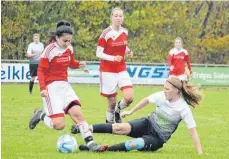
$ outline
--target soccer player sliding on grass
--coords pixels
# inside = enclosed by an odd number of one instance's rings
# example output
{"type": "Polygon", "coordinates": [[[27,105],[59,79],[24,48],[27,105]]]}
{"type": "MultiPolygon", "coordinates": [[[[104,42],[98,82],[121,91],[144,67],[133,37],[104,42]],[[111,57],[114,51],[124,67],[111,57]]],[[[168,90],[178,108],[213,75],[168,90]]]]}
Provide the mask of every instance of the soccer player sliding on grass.
{"type": "MultiPolygon", "coordinates": [[[[128,151],[132,150],[147,151],[155,151],[163,147],[163,144],[167,142],[170,138],[177,128],[181,120],[182,120],[186,123],[194,143],[196,149],[199,154],[202,154],[202,150],[200,142],[196,128],[196,123],[194,119],[191,111],[189,105],[194,108],[198,105],[202,98],[198,91],[198,86],[193,86],[181,81],[178,77],[172,77],[165,81],[164,90],[153,94],[143,99],[133,108],[129,111],[124,112],[121,114],[123,118],[132,114],[138,110],[149,104],[156,104],[156,111],[151,114],[150,116],[130,121],[128,123],[102,124],[96,124],[91,126],[91,131],[95,133],[109,133],[113,134],[126,135],[136,139],[129,140],[123,143],[113,145],[108,147],[107,151],[128,151]]],[[[72,133],[78,133],[78,128],[74,125],[72,128],[72,133]]],[[[81,145],[80,148],[82,150],[87,150],[87,146],[81,145]]]]}

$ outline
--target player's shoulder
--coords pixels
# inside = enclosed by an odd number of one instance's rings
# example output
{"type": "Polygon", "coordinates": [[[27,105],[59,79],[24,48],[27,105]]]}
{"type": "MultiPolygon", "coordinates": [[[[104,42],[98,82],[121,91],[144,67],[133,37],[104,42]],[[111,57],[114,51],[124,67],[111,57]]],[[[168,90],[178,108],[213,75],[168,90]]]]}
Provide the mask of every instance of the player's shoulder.
{"type": "Polygon", "coordinates": [[[176,53],[177,51],[177,49],[176,48],[172,48],[169,52],[170,55],[172,55],[176,53]]]}
{"type": "Polygon", "coordinates": [[[124,32],[128,33],[128,29],[127,29],[123,27],[119,28],[124,32]]]}
{"type": "Polygon", "coordinates": [[[108,27],[105,29],[103,31],[100,37],[105,37],[112,29],[110,25],[109,27],[108,27]]]}
{"type": "Polygon", "coordinates": [[[188,55],[188,51],[186,49],[182,49],[182,53],[183,52],[186,54],[184,55],[188,55]]]}

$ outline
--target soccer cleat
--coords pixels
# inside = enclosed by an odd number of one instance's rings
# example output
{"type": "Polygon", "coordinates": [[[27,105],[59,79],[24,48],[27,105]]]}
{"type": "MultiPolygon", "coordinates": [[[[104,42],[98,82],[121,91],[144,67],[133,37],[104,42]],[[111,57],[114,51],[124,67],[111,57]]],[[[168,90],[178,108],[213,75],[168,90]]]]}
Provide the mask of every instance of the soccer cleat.
{"type": "Polygon", "coordinates": [[[89,150],[88,146],[83,144],[84,145],[80,145],[79,148],[80,151],[89,151],[89,150]]]}
{"type": "Polygon", "coordinates": [[[40,120],[41,114],[45,113],[41,110],[40,109],[36,109],[34,112],[34,114],[32,118],[30,119],[29,126],[30,129],[34,129],[41,119],[40,120]]]}
{"type": "Polygon", "coordinates": [[[76,125],[72,125],[71,132],[73,134],[81,133],[80,132],[80,130],[78,126],[76,125]]]}
{"type": "Polygon", "coordinates": [[[89,150],[89,151],[94,152],[102,152],[107,151],[105,150],[109,147],[108,146],[107,144],[103,145],[101,145],[94,143],[92,143],[88,146],[89,150]]]}
{"type": "Polygon", "coordinates": [[[122,123],[122,118],[121,120],[120,112],[115,112],[114,117],[115,123],[122,123]]]}

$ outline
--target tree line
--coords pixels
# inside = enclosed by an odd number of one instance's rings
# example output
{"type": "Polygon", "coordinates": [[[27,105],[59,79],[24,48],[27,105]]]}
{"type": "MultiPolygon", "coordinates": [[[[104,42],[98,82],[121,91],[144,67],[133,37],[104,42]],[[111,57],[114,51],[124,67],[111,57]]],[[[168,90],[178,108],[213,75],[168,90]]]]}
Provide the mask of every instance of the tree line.
{"type": "Polygon", "coordinates": [[[32,40],[32,35],[38,32],[41,36],[41,42],[45,43],[48,41],[50,32],[55,30],[56,24],[59,20],[66,20],[70,22],[75,32],[72,44],[75,50],[76,58],[80,60],[95,61],[99,60],[95,55],[97,41],[102,31],[110,25],[110,13],[113,7],[119,7],[123,9],[125,18],[123,26],[129,30],[129,42],[128,46],[133,50],[135,56],[131,59],[126,59],[129,62],[166,63],[168,52],[173,46],[174,39],[177,37],[182,37],[184,41],[184,46],[188,51],[190,55],[192,63],[229,64],[229,2],[211,1],[190,1],[192,2],[179,1],[84,1],[2,1],[1,6],[1,41],[2,59],[26,59],[26,53],[28,45],[32,40]]]}

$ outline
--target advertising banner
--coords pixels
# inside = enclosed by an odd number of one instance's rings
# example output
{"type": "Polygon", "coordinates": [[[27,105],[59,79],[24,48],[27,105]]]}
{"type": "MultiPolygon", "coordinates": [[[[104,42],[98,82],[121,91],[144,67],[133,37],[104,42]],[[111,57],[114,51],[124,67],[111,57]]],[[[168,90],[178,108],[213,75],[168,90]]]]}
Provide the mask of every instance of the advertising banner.
{"type": "MultiPolygon", "coordinates": [[[[164,65],[155,66],[147,65],[127,65],[127,71],[129,74],[133,84],[154,85],[159,85],[163,84],[166,79],[167,79],[168,75],[169,68],[164,65]]],[[[203,85],[218,85],[229,86],[229,67],[192,67],[193,71],[192,77],[190,81],[191,83],[195,83],[203,85]]],[[[1,82],[29,82],[30,78],[29,69],[29,64],[2,63],[1,68],[1,82]]],[[[70,83],[78,83],[99,84],[99,64],[88,64],[86,70],[85,68],[77,69],[68,69],[68,73],[69,77],[68,79],[70,83]]]]}
{"type": "Polygon", "coordinates": [[[229,86],[229,67],[193,67],[193,72],[192,77],[190,81],[192,83],[197,83],[203,85],[216,85],[229,86]]]}

